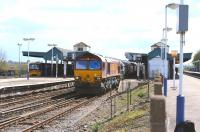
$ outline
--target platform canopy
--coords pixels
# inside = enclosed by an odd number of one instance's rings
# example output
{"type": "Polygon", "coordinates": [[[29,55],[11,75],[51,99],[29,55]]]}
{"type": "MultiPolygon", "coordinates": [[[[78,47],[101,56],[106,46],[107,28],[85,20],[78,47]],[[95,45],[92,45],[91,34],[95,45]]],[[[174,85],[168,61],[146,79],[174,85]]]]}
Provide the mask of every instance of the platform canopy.
{"type": "MultiPolygon", "coordinates": [[[[30,57],[43,58],[45,60],[51,60],[52,58],[52,49],[53,51],[53,55],[55,61],[57,56],[59,60],[63,61],[64,57],[63,54],[69,52],[71,52],[71,50],[61,48],[57,47],[53,47],[53,48],[46,52],[37,52],[29,51],[29,55],[30,57]]],[[[22,51],[23,55],[24,56],[28,56],[28,52],[26,51],[22,51]]]]}
{"type": "MultiPolygon", "coordinates": [[[[161,49],[159,48],[157,48],[148,53],[148,60],[152,60],[151,59],[156,57],[161,56],[161,49]]],[[[192,53],[184,53],[183,56],[183,62],[185,62],[191,59],[192,53]]],[[[171,54],[167,53],[167,60],[171,61],[172,60],[174,59],[172,57],[171,54]]],[[[179,54],[177,54],[176,61],[176,63],[179,63],[179,54]]],[[[162,56],[164,57],[164,53],[165,55],[164,51],[162,56]]]]}

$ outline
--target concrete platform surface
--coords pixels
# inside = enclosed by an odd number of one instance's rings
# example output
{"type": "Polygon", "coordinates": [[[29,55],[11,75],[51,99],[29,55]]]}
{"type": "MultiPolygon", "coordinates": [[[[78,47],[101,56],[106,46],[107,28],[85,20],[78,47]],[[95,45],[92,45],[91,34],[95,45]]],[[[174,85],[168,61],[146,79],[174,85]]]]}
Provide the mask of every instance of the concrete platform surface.
{"type": "MultiPolygon", "coordinates": [[[[196,132],[200,132],[200,93],[200,79],[199,79],[185,75],[184,74],[183,81],[183,93],[185,97],[185,120],[190,120],[195,123],[196,132]]],[[[168,125],[168,132],[174,132],[175,127],[176,123],[176,98],[178,94],[178,87],[175,91],[171,88],[173,85],[173,80],[168,80],[168,95],[166,99],[167,103],[167,111],[169,124],[168,125]]],[[[177,87],[179,86],[179,82],[177,79],[176,81],[176,85],[177,87]]]]}
{"type": "Polygon", "coordinates": [[[51,83],[58,82],[71,81],[75,79],[73,78],[31,78],[28,80],[25,78],[11,78],[7,79],[0,79],[0,90],[1,88],[10,87],[18,86],[33,85],[40,84],[51,83]]]}
{"type": "Polygon", "coordinates": [[[119,88],[118,87],[118,92],[122,92],[127,90],[129,87],[129,82],[130,84],[130,89],[132,89],[138,86],[138,84],[142,81],[139,81],[135,79],[125,79],[122,81],[120,81],[119,88]]]}

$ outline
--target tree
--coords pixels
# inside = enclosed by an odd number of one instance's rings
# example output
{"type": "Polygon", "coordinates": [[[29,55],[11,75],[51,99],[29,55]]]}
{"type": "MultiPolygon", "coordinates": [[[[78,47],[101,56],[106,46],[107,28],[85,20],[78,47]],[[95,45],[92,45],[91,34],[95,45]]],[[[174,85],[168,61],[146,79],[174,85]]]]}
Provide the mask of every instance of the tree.
{"type": "Polygon", "coordinates": [[[200,73],[200,50],[197,50],[199,51],[195,54],[192,62],[193,62],[193,67],[194,69],[192,70],[197,71],[199,71],[200,73]]]}
{"type": "Polygon", "coordinates": [[[200,50],[198,50],[198,52],[194,55],[193,62],[196,61],[200,60],[200,50]]]}
{"type": "Polygon", "coordinates": [[[2,72],[6,70],[6,56],[5,52],[1,49],[0,50],[0,72],[2,72]]]}

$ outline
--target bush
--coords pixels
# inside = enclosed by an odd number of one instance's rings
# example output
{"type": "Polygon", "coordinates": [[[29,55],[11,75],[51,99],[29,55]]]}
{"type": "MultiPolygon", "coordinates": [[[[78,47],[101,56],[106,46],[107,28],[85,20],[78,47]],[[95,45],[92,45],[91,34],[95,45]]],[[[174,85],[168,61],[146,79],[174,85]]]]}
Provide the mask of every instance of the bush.
{"type": "Polygon", "coordinates": [[[145,93],[141,92],[139,94],[138,92],[138,97],[142,98],[143,97],[145,96],[145,93]]]}
{"type": "Polygon", "coordinates": [[[100,123],[95,123],[93,127],[92,128],[92,132],[98,132],[98,131],[100,127],[100,123]]]}

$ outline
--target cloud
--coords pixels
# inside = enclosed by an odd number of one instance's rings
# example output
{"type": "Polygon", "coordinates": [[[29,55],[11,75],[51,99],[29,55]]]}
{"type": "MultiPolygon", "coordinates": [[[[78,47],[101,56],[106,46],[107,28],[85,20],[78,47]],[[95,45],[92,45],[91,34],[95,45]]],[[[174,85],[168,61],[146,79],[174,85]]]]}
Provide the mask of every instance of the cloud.
{"type": "MultiPolygon", "coordinates": [[[[110,1],[102,0],[56,0],[58,1],[52,0],[20,0],[11,3],[7,1],[1,4],[5,6],[0,6],[0,30],[0,38],[5,45],[0,44],[1,46],[6,48],[9,52],[13,50],[8,47],[8,44],[15,46],[17,42],[24,43],[21,38],[28,37],[34,37],[36,39],[31,47],[33,51],[46,51],[50,48],[46,46],[49,43],[57,43],[60,48],[72,49],[72,45],[82,41],[92,46],[92,51],[108,56],[123,55],[125,51],[140,52],[146,53],[150,50],[150,46],[162,39],[162,30],[164,26],[164,8],[166,4],[172,2],[171,0],[165,1],[150,0],[152,1],[142,0],[138,1],[134,0],[108,0],[110,1]]],[[[168,33],[169,43],[173,50],[178,48],[179,38],[175,31],[176,25],[176,13],[172,11],[169,11],[168,18],[168,25],[174,29],[168,33]]],[[[191,49],[190,51],[197,49],[194,44],[198,39],[197,35],[199,30],[195,25],[198,25],[199,17],[195,19],[191,19],[190,31],[186,35],[186,47],[189,42],[192,47],[187,47],[186,50],[191,49]]],[[[13,51],[9,57],[16,60],[16,51],[13,51]]],[[[194,7],[197,9],[199,4],[194,7]]],[[[193,4],[190,0],[189,3],[193,4]]]]}

